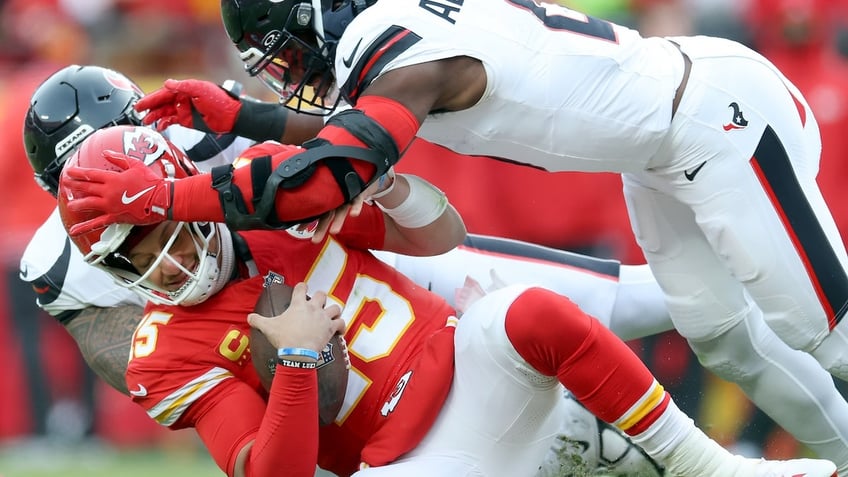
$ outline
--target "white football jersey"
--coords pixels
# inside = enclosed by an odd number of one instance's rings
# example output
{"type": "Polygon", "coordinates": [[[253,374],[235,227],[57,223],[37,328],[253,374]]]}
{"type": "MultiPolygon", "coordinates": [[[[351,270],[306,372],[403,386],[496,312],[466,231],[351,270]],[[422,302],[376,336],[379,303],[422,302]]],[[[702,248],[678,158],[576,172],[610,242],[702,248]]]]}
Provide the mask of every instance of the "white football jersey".
{"type": "MultiPolygon", "coordinates": [[[[57,209],[55,209],[44,224],[38,229],[25,250],[20,262],[20,277],[23,281],[31,283],[36,293],[38,306],[64,323],[74,317],[78,311],[90,306],[107,307],[135,304],[141,306],[145,305],[145,300],[127,288],[120,286],[105,272],[84,262],[82,255],[68,238],[57,209]]],[[[185,151],[201,170],[208,171],[214,166],[232,163],[240,152],[254,144],[253,140],[229,135],[213,136],[174,124],[164,132],[165,137],[185,151]]]]}
{"type": "Polygon", "coordinates": [[[555,171],[565,170],[626,172],[642,170],[659,147],[670,125],[673,97],[684,73],[683,57],[673,44],[662,38],[642,38],[638,32],[555,5],[534,3],[530,0],[466,0],[459,2],[444,0],[381,0],[353,19],[339,42],[335,62],[338,83],[345,97],[355,102],[361,92],[382,74],[406,66],[458,56],[468,56],[482,61],[487,77],[487,89],[478,104],[468,110],[429,115],[417,135],[460,153],[498,157],[555,171]]]}
{"type": "Polygon", "coordinates": [[[381,260],[389,264],[421,286],[441,296],[452,305],[456,307],[455,292],[464,285],[466,277],[473,279],[489,292],[515,283],[540,286],[564,295],[609,328],[620,285],[621,264],[618,260],[601,259],[515,240],[469,234],[463,244],[444,254],[426,257],[408,256],[382,251],[371,251],[381,260]]]}

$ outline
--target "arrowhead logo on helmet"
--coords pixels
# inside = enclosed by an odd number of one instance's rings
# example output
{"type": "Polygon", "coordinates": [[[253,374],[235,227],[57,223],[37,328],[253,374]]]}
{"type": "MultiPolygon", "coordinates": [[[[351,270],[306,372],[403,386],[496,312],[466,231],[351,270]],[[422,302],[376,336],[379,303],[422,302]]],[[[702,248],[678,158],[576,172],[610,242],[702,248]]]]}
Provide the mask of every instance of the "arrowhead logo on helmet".
{"type": "Polygon", "coordinates": [[[67,204],[76,199],[73,195],[83,194],[80,200],[91,193],[91,189],[75,190],[69,184],[74,181],[67,177],[68,171],[83,168],[95,170],[102,175],[100,182],[113,189],[117,195],[113,201],[129,208],[135,202],[148,196],[153,187],[140,187],[131,194],[121,187],[116,189],[110,180],[110,174],[126,172],[127,166],[139,167],[138,162],[162,179],[180,179],[199,173],[183,152],[154,130],[143,126],[114,126],[95,131],[83,141],[64,167],[61,179],[62,187],[58,202],[60,216],[67,231],[77,224],[100,220],[102,226],[71,237],[86,262],[109,273],[117,283],[156,303],[191,305],[201,302],[222,288],[229,279],[233,262],[232,239],[225,225],[202,222],[179,222],[169,221],[142,226],[116,222],[115,216],[96,208],[74,209],[67,204]],[[167,239],[156,248],[155,258],[141,263],[134,261],[133,251],[155,230],[159,231],[153,236],[167,239]],[[167,283],[157,280],[156,272],[164,262],[180,269],[173,280],[167,283]],[[104,150],[123,153],[119,158],[128,164],[113,160],[115,156],[104,157],[104,150]],[[175,258],[178,254],[192,258],[184,262],[175,258]]]}

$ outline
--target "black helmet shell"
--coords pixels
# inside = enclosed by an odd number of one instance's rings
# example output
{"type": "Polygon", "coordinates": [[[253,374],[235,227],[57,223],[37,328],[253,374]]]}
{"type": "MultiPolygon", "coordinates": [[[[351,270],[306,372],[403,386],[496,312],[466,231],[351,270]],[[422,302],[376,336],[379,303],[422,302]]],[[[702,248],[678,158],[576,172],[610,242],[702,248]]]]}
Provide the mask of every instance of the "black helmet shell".
{"type": "Polygon", "coordinates": [[[58,180],[63,164],[84,139],[97,130],[107,126],[121,124],[141,124],[132,106],[143,94],[142,90],[127,77],[113,70],[96,66],[71,65],[56,72],[46,79],[34,92],[24,119],[23,138],[26,155],[35,173],[35,179],[44,188],[55,196],[58,191],[58,180]]]}

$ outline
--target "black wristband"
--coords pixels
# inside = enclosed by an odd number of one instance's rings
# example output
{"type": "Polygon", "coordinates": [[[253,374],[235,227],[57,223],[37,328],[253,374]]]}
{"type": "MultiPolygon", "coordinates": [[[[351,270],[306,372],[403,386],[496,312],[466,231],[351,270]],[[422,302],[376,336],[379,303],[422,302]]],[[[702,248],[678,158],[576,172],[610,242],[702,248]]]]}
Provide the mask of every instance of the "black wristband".
{"type": "Polygon", "coordinates": [[[263,102],[248,98],[241,98],[242,107],[234,124],[232,132],[237,135],[261,142],[268,140],[280,141],[285,130],[288,112],[284,106],[277,103],[263,102]]]}

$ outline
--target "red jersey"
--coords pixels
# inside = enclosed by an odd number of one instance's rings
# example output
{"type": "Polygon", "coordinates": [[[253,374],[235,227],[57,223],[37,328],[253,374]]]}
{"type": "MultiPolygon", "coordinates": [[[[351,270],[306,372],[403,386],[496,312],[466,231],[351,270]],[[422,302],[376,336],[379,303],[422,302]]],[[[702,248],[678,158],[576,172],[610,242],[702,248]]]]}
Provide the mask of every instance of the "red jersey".
{"type": "MultiPolygon", "coordinates": [[[[173,429],[195,427],[219,465],[229,473],[239,450],[257,434],[267,395],[262,388],[251,361],[249,342],[250,328],[246,320],[262,290],[262,277],[270,270],[282,275],[289,286],[304,280],[311,291],[322,290],[341,307],[351,365],[345,402],[335,423],[320,428],[319,466],[343,476],[351,474],[363,461],[373,465],[385,464],[414,447],[426,432],[444,402],[453,374],[453,327],[445,327],[455,312],[442,298],[422,288],[375,257],[366,248],[381,244],[384,230],[379,210],[369,206],[357,220],[349,220],[344,233],[317,244],[293,231],[252,231],[242,233],[260,273],[256,276],[234,281],[203,303],[191,307],[148,305],[146,316],[136,331],[126,379],[135,401],[142,405],[153,419],[173,429]],[[210,423],[216,409],[230,409],[225,430],[210,423]]],[[[297,429],[286,430],[296,440],[297,429]]]]}

